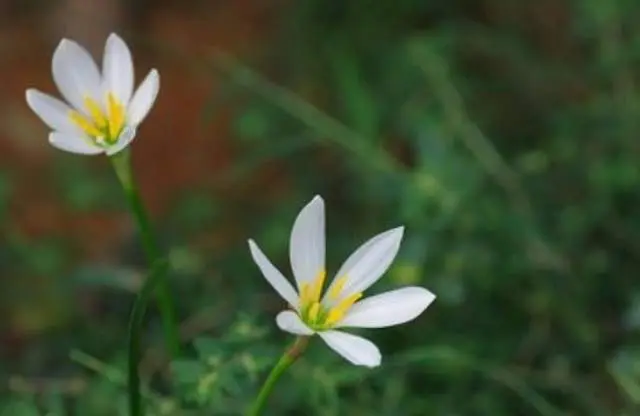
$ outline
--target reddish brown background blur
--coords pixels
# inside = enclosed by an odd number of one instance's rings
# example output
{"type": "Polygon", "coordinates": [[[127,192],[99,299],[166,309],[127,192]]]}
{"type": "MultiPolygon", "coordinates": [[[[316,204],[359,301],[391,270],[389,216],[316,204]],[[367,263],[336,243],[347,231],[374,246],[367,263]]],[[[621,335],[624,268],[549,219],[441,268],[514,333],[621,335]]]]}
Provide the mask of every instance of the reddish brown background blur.
{"type": "MultiPolygon", "coordinates": [[[[47,127],[25,106],[25,89],[32,87],[57,95],[50,71],[53,50],[62,37],[69,37],[85,45],[99,60],[106,37],[113,30],[123,36],[133,50],[137,83],[154,66],[161,73],[161,86],[158,100],[139,132],[135,145],[134,165],[141,191],[152,217],[161,217],[171,201],[188,188],[240,197],[247,190],[217,186],[217,174],[233,163],[233,147],[229,138],[230,108],[221,107],[212,119],[202,122],[202,108],[221,83],[214,70],[199,70],[197,64],[217,50],[248,59],[260,49],[263,39],[269,34],[272,18],[278,10],[277,2],[254,0],[219,2],[183,1],[176,8],[171,1],[137,2],[136,7],[128,6],[126,1],[60,0],[29,8],[12,1],[0,2],[0,56],[0,114],[0,168],[10,176],[9,208],[4,233],[19,236],[29,242],[60,237],[74,248],[73,256],[84,261],[108,261],[116,255],[115,251],[134,231],[126,210],[100,209],[81,212],[71,209],[62,201],[50,179],[55,159],[78,157],[64,154],[47,143],[47,127]]],[[[23,342],[13,343],[60,323],[56,317],[58,299],[50,300],[47,294],[37,295],[37,288],[23,306],[9,305],[0,325],[5,340],[14,340],[8,346],[19,349],[23,342]]],[[[15,276],[5,270],[0,275],[12,281],[19,279],[28,286],[38,286],[39,277],[15,276]]],[[[87,171],[104,172],[111,168],[105,158],[96,157],[87,171]]]]}
{"type": "MultiPolygon", "coordinates": [[[[186,184],[212,184],[216,172],[229,164],[232,153],[228,137],[228,116],[221,112],[212,123],[201,123],[200,112],[205,102],[220,81],[214,75],[196,71],[188,63],[165,58],[151,50],[153,46],[166,45],[188,58],[195,59],[218,48],[240,56],[249,55],[260,46],[260,39],[268,30],[269,18],[275,8],[264,4],[273,2],[250,0],[234,1],[201,10],[198,6],[171,8],[171,2],[159,2],[136,17],[119,2],[113,1],[90,2],[82,0],[59,1],[50,11],[17,19],[5,19],[2,26],[3,58],[0,64],[0,104],[3,110],[0,163],[14,173],[11,217],[16,228],[32,236],[60,233],[73,235],[85,244],[87,254],[105,252],[115,240],[120,240],[126,211],[118,216],[101,217],[94,212],[84,215],[68,214],[60,204],[46,180],[49,163],[59,152],[49,146],[46,139],[47,128],[27,107],[24,100],[25,89],[33,86],[57,95],[51,78],[50,63],[53,50],[61,37],[69,37],[89,46],[94,55],[99,57],[106,37],[113,29],[119,31],[130,43],[134,54],[137,82],[152,67],[158,68],[161,75],[161,90],[154,109],[144,124],[136,141],[135,165],[142,191],[151,211],[156,213],[186,184]]],[[[108,167],[106,160],[96,160],[97,169],[108,167]]]]}

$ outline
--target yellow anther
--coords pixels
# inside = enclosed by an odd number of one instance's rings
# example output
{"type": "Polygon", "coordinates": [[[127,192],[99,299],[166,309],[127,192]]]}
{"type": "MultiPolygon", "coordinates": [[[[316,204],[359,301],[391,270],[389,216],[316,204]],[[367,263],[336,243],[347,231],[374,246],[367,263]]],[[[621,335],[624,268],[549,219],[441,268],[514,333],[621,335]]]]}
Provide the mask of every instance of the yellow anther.
{"type": "Polygon", "coordinates": [[[341,320],[344,314],[336,309],[331,309],[328,314],[326,319],[324,323],[326,326],[330,326],[341,320]]]}
{"type": "Polygon", "coordinates": [[[308,301],[309,297],[310,285],[308,282],[304,282],[301,286],[300,293],[300,306],[303,307],[309,303],[308,301]]]}
{"type": "Polygon", "coordinates": [[[93,99],[89,97],[85,97],[84,100],[85,107],[87,108],[92,118],[94,123],[98,129],[102,129],[106,127],[108,123],[108,121],[101,109],[99,104],[93,99]]]}
{"type": "Polygon", "coordinates": [[[355,293],[351,295],[342,300],[336,307],[337,308],[345,311],[345,312],[357,301],[363,296],[362,293],[355,293]]]}
{"type": "Polygon", "coordinates": [[[342,291],[347,281],[347,277],[346,275],[337,279],[331,288],[328,293],[328,298],[335,301],[339,298],[342,291]]]}
{"type": "Polygon", "coordinates": [[[318,302],[314,302],[311,306],[308,313],[308,317],[309,321],[313,322],[317,321],[320,310],[320,303],[318,302]]]}
{"type": "Polygon", "coordinates": [[[89,136],[96,137],[102,136],[102,132],[90,121],[84,116],[78,112],[73,110],[69,112],[69,117],[74,124],[75,124],[88,134],[89,136]]]}
{"type": "Polygon", "coordinates": [[[300,303],[302,307],[308,306],[314,302],[318,302],[320,299],[326,275],[326,271],[322,270],[316,276],[312,282],[306,282],[302,283],[300,291],[300,303]]]}
{"type": "Polygon", "coordinates": [[[326,276],[326,272],[322,269],[316,276],[311,286],[309,291],[310,301],[318,302],[320,299],[326,276]]]}
{"type": "Polygon", "coordinates": [[[107,108],[109,131],[109,136],[113,139],[117,138],[121,130],[124,123],[125,114],[123,105],[119,103],[113,94],[109,93],[107,96],[107,108]]]}
{"type": "Polygon", "coordinates": [[[356,293],[351,295],[350,295],[342,300],[335,306],[330,310],[326,320],[325,321],[325,325],[332,325],[336,323],[341,320],[352,306],[356,302],[362,297],[362,293],[356,293]]]}

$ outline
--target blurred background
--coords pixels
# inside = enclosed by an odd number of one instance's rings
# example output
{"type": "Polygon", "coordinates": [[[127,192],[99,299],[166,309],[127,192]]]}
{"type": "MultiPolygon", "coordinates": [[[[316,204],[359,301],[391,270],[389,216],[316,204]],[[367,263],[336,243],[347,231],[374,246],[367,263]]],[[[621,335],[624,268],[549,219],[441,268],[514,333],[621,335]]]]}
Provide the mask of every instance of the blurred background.
{"type": "Polygon", "coordinates": [[[142,371],[151,388],[146,393],[152,415],[238,415],[255,394],[268,369],[290,338],[276,329],[273,318],[283,305],[250,259],[245,240],[252,236],[282,270],[288,272],[288,235],[298,210],[318,192],[327,200],[329,274],[366,238],[402,223],[408,227],[399,257],[390,271],[369,293],[410,284],[426,286],[439,298],[417,321],[394,329],[364,331],[383,350],[383,365],[374,371],[350,366],[318,341],[279,383],[267,409],[268,415],[640,415],[640,275],[640,165],[638,68],[640,63],[639,3],[631,0],[543,0],[528,3],[491,0],[302,1],[2,0],[0,5],[0,224],[0,415],[125,415],[125,325],[130,306],[144,276],[145,262],[121,192],[106,158],[69,155],[47,145],[47,129],[25,105],[24,90],[32,86],[57,95],[50,73],[52,51],[63,36],[77,40],[99,57],[107,34],[117,30],[133,48],[138,81],[154,66],[161,74],[160,96],[133,145],[135,172],[164,250],[173,266],[172,283],[178,301],[183,341],[189,348],[184,359],[171,363],[163,356],[157,310],[150,311],[142,371]]]}

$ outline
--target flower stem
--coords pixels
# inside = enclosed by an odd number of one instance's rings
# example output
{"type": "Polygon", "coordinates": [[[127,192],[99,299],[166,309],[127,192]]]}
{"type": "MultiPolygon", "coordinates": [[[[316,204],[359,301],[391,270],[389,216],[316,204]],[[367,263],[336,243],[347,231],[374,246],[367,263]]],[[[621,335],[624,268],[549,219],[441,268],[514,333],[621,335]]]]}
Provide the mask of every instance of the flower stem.
{"type": "Polygon", "coordinates": [[[263,385],[256,399],[247,414],[247,416],[260,416],[268,398],[275,384],[280,377],[295,361],[304,351],[308,343],[309,337],[303,336],[299,336],[295,341],[284,353],[271,371],[263,385]]]}
{"type": "Polygon", "coordinates": [[[165,260],[158,260],[152,267],[144,282],[142,287],[138,293],[130,315],[128,333],[128,386],[129,412],[130,416],[140,416],[144,414],[141,396],[141,385],[138,369],[138,365],[140,358],[140,341],[146,308],[153,294],[156,285],[160,277],[164,276],[168,267],[168,262],[165,260]]]}
{"type": "MultiPolygon", "coordinates": [[[[137,225],[148,263],[151,267],[161,258],[159,249],[157,245],[145,210],[132,174],[129,149],[126,149],[110,157],[113,167],[126,196],[131,212],[137,225]]],[[[177,357],[180,352],[180,348],[175,308],[166,274],[167,268],[165,267],[158,274],[158,284],[157,299],[163,323],[164,335],[167,352],[172,357],[177,357]]]]}

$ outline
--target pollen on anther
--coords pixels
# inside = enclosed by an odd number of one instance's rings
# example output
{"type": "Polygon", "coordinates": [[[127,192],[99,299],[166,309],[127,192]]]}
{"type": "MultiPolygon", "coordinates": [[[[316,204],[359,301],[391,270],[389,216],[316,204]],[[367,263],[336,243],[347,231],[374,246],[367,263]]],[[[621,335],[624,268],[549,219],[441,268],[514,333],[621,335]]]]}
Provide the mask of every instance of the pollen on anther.
{"type": "Polygon", "coordinates": [[[309,295],[310,289],[310,285],[308,282],[304,282],[301,286],[300,293],[300,302],[301,306],[305,306],[309,301],[310,296],[309,295]]]}
{"type": "Polygon", "coordinates": [[[85,132],[90,136],[95,137],[102,135],[102,132],[90,121],[83,115],[76,111],[70,111],[69,116],[72,122],[85,132]]]}
{"type": "Polygon", "coordinates": [[[84,104],[92,118],[94,123],[98,129],[104,129],[108,123],[108,121],[98,103],[93,99],[89,97],[84,97],[84,104]]]}
{"type": "Polygon", "coordinates": [[[108,117],[109,133],[112,138],[116,138],[120,132],[124,123],[125,114],[124,111],[124,107],[120,104],[112,93],[107,94],[107,111],[108,117]]]}
{"type": "Polygon", "coordinates": [[[342,319],[353,305],[356,302],[362,297],[362,293],[355,293],[345,298],[341,301],[329,311],[327,318],[325,322],[326,325],[332,325],[336,323],[342,319]]]}
{"type": "Polygon", "coordinates": [[[310,300],[314,301],[318,301],[320,299],[326,276],[326,271],[321,270],[316,276],[310,287],[309,292],[310,300]]]}
{"type": "Polygon", "coordinates": [[[346,275],[337,279],[329,291],[328,294],[329,299],[333,300],[337,300],[340,296],[343,289],[346,284],[347,280],[347,276],[346,275]]]}

